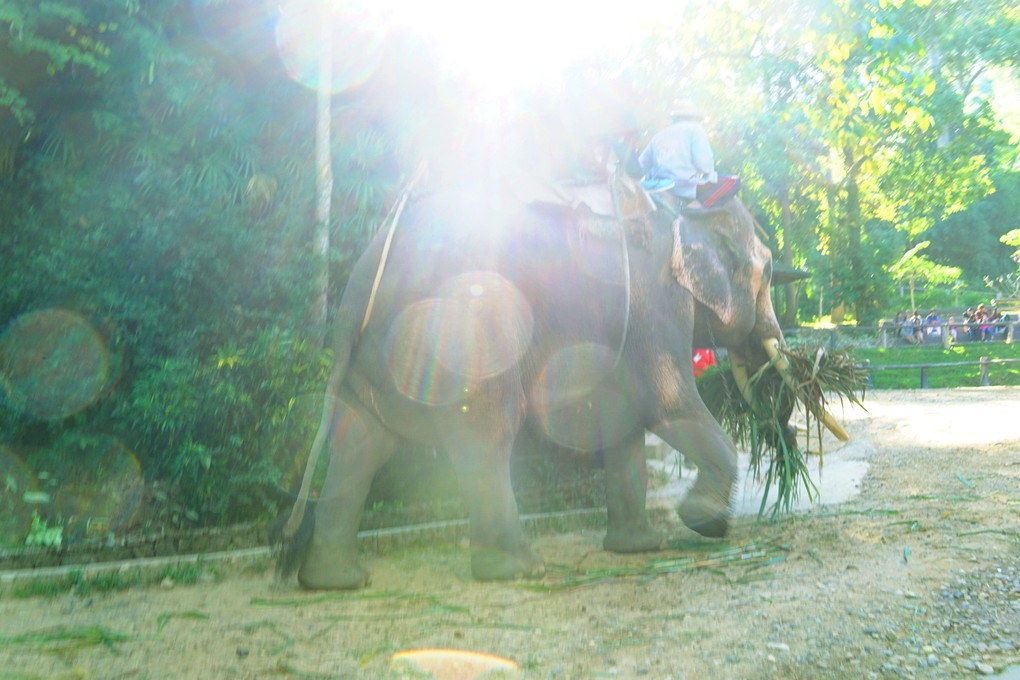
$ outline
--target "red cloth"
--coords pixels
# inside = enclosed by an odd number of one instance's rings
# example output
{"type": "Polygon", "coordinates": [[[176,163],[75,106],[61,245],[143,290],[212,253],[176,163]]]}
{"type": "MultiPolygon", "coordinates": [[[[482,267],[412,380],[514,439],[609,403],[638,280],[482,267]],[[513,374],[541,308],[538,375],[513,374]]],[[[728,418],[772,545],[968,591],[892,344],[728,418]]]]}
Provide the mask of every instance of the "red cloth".
{"type": "Polygon", "coordinates": [[[713,350],[707,349],[697,349],[693,355],[693,364],[695,377],[699,377],[711,367],[716,365],[716,363],[713,350]]]}
{"type": "Polygon", "coordinates": [[[737,193],[741,186],[739,177],[734,175],[722,175],[718,177],[718,182],[702,184],[696,188],[696,195],[698,200],[704,207],[709,208],[723,200],[737,193]]]}

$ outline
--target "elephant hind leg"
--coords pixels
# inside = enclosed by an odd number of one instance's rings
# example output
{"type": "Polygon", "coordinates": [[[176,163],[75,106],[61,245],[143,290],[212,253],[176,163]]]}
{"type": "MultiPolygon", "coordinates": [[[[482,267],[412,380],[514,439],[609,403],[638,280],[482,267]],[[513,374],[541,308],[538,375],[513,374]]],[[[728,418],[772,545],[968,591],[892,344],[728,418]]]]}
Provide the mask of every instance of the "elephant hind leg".
{"type": "Polygon", "coordinates": [[[330,463],[315,510],[315,519],[310,540],[298,571],[298,582],[305,589],[350,589],[363,587],[369,583],[369,573],[361,566],[358,556],[357,534],[369,489],[377,471],[391,456],[397,445],[397,438],[364,409],[340,404],[334,419],[330,463]]]}

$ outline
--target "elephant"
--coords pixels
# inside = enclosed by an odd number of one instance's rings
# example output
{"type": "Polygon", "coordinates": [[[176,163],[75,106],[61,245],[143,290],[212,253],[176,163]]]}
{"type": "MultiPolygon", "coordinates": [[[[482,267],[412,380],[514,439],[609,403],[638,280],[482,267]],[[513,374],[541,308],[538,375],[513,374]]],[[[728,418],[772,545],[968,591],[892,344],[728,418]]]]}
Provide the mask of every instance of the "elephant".
{"type": "MultiPolygon", "coordinates": [[[[297,571],[299,585],[307,589],[345,589],[366,586],[370,577],[357,558],[357,532],[371,481],[401,441],[411,440],[448,453],[458,478],[469,517],[471,573],[479,581],[542,576],[545,563],[532,552],[522,530],[508,469],[511,453],[525,423],[562,447],[601,452],[606,471],[607,513],[604,549],[623,553],[661,550],[665,540],[646,518],[644,436],[650,430],[698,466],[697,480],[677,509],[683,523],[706,538],[726,535],[737,471],[736,445],[706,408],[696,388],[691,360],[693,346],[726,346],[737,386],[749,398],[748,374],[771,362],[782,371],[784,341],[770,301],[771,252],[757,237],[753,218],[737,197],[709,215],[647,220],[643,228],[595,213],[587,207],[524,202],[490,189],[467,189],[417,196],[401,204],[389,230],[382,229],[356,263],[340,303],[326,401],[297,501],[271,537],[284,576],[297,571]],[[329,466],[314,508],[308,502],[318,451],[330,440],[329,466]]],[[[845,440],[837,422],[826,413],[823,421],[845,440]]]]}

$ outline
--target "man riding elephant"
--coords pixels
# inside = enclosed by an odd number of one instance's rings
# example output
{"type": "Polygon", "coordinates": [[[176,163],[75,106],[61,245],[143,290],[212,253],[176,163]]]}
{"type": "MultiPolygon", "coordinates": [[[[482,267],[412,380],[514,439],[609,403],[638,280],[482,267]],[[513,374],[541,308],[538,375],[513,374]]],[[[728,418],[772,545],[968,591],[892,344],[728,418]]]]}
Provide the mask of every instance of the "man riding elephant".
{"type": "Polygon", "coordinates": [[[675,106],[670,115],[672,124],[655,135],[639,156],[638,161],[645,174],[643,185],[647,190],[673,197],[674,201],[685,207],[710,208],[736,193],[740,186],[738,177],[730,175],[720,177],[716,172],[713,152],[705,129],[702,123],[703,116],[698,108],[689,100],[683,100],[675,106]]]}

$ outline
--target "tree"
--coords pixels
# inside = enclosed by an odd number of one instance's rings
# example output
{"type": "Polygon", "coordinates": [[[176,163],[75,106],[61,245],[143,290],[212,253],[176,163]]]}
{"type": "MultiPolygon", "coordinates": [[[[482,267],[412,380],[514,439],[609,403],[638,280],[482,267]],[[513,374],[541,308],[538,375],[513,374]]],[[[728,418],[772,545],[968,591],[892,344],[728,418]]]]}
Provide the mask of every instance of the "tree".
{"type": "Polygon", "coordinates": [[[950,284],[959,279],[961,272],[959,268],[940,265],[918,254],[922,250],[930,247],[930,242],[925,241],[918,244],[906,252],[890,269],[894,279],[908,283],[910,292],[911,309],[915,309],[915,288],[917,284],[927,284],[931,285],[950,284]]]}
{"type": "Polygon", "coordinates": [[[117,30],[117,23],[90,22],[83,9],[70,2],[19,3],[0,1],[0,58],[5,67],[0,71],[0,119],[6,111],[20,127],[29,127],[35,119],[37,110],[46,103],[45,97],[52,94],[52,79],[68,80],[81,70],[100,74],[107,71],[110,51],[105,41],[107,35],[117,30]]]}
{"type": "Polygon", "coordinates": [[[1001,242],[1009,246],[1017,248],[1011,256],[1020,269],[1020,228],[1009,231],[1000,238],[1001,242]]]}
{"type": "Polygon", "coordinates": [[[90,80],[89,76],[99,75],[108,71],[110,50],[107,41],[118,29],[117,22],[91,21],[75,2],[12,2],[0,0],[0,182],[14,175],[17,151],[31,136],[40,116],[49,117],[47,113],[60,108],[80,91],[82,83],[90,80]]]}
{"type": "Polygon", "coordinates": [[[1013,229],[1001,237],[1001,242],[1009,246],[1018,248],[1011,256],[1017,265],[1017,271],[1013,273],[1003,274],[996,277],[985,277],[986,285],[994,291],[999,298],[1016,299],[1020,298],[1020,229],[1013,229]]]}
{"type": "Polygon", "coordinates": [[[634,59],[649,79],[664,84],[664,99],[680,89],[709,103],[708,127],[721,152],[720,163],[745,178],[745,200],[764,211],[768,222],[776,227],[777,256],[801,267],[819,255],[829,283],[811,282],[816,293],[827,287],[826,301],[853,307],[859,322],[869,322],[880,312],[884,287],[874,278],[897,260],[888,250],[869,243],[865,226],[876,222],[892,223],[911,240],[936,222],[962,210],[991,191],[990,175],[1007,161],[1008,138],[995,134],[995,122],[973,97],[982,72],[995,65],[1011,67],[1018,63],[1012,47],[1020,34],[1020,13],[1007,0],[981,0],[965,3],[948,0],[829,0],[783,0],[749,6],[707,5],[684,21],[683,33],[662,32],[634,59]]]}

